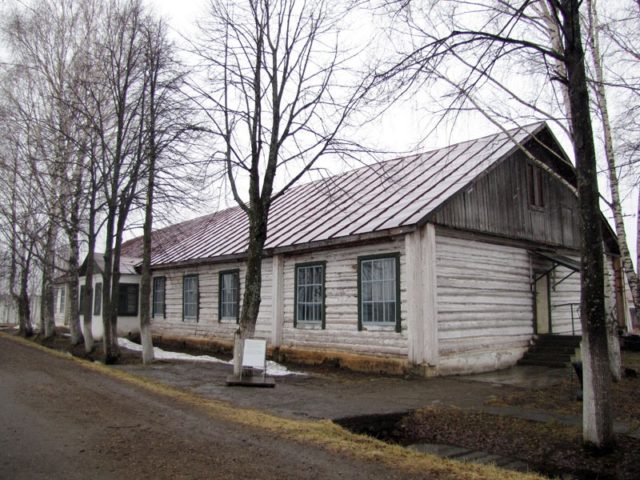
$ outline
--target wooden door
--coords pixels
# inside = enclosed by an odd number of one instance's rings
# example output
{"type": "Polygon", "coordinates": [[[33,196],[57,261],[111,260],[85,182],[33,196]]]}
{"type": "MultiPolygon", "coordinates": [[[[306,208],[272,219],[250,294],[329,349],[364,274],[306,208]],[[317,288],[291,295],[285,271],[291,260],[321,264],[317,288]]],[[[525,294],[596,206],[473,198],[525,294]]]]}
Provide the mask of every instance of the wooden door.
{"type": "Polygon", "coordinates": [[[549,279],[548,275],[544,275],[538,279],[535,284],[535,323],[536,321],[535,330],[536,334],[546,334],[550,333],[550,313],[549,308],[550,304],[549,293],[549,279]]]}

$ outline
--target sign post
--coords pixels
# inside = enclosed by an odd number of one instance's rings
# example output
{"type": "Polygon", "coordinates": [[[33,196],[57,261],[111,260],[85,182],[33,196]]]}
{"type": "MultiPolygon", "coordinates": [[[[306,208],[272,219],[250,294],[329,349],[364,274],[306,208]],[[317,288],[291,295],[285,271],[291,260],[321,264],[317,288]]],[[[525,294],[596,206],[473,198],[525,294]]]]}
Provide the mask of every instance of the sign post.
{"type": "Polygon", "coordinates": [[[258,339],[244,339],[242,362],[242,371],[240,375],[232,375],[227,378],[226,382],[227,386],[241,386],[268,387],[272,388],[276,385],[273,378],[266,375],[267,366],[266,359],[266,340],[258,339]],[[262,375],[257,376],[253,375],[253,370],[261,370],[262,375]]]}

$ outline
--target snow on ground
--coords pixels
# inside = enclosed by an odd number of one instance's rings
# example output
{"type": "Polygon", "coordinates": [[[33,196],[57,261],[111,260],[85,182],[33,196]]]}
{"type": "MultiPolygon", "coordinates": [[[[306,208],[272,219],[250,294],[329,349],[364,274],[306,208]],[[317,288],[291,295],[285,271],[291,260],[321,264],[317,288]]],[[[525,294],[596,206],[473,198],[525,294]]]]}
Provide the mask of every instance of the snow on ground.
{"type": "MultiPolygon", "coordinates": [[[[167,351],[163,350],[158,347],[154,347],[154,358],[160,360],[175,360],[200,362],[219,363],[232,365],[233,361],[226,361],[212,356],[204,355],[192,355],[184,353],[167,351]]],[[[289,370],[285,366],[273,361],[267,361],[267,375],[274,376],[299,375],[306,375],[303,373],[289,370]]],[[[132,351],[141,352],[143,347],[136,343],[130,341],[124,338],[118,338],[118,343],[120,347],[128,349],[132,351]]]]}

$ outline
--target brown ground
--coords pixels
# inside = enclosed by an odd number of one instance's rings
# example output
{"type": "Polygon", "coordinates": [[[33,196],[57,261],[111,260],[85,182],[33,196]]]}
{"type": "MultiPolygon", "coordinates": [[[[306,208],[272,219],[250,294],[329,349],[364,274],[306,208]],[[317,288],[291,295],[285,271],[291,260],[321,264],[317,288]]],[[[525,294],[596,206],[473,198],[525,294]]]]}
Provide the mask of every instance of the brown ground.
{"type": "MultiPolygon", "coordinates": [[[[545,411],[568,415],[581,415],[582,409],[582,403],[575,400],[579,385],[576,377],[568,373],[565,379],[558,384],[551,387],[539,389],[534,391],[530,390],[504,395],[498,395],[487,403],[491,405],[500,406],[504,405],[520,407],[525,409],[545,411]]],[[[616,420],[627,423],[636,428],[640,428],[640,403],[639,399],[640,393],[640,352],[623,352],[623,369],[633,370],[636,375],[631,372],[619,382],[613,384],[612,389],[613,413],[616,420]]]]}
{"type": "Polygon", "coordinates": [[[204,408],[111,377],[0,336],[0,479],[7,479],[154,479],[304,479],[387,479],[426,478],[420,474],[402,472],[380,462],[360,459],[324,448],[313,448],[269,431],[211,414],[204,408]]]}
{"type": "MultiPolygon", "coordinates": [[[[534,422],[475,411],[458,409],[443,405],[418,410],[403,418],[397,425],[389,439],[400,444],[423,443],[441,443],[459,446],[523,460],[545,472],[573,472],[580,478],[619,479],[634,479],[640,477],[640,440],[622,435],[617,436],[617,448],[613,453],[598,456],[582,448],[580,428],[550,423],[534,422]]],[[[574,399],[578,385],[577,381],[568,374],[566,380],[555,386],[534,391],[525,390],[496,395],[487,402],[489,406],[514,406],[526,410],[539,411],[580,416],[582,404],[574,399]]],[[[613,386],[612,394],[616,420],[640,427],[640,379],[628,377],[613,386]]],[[[623,358],[624,366],[640,372],[640,353],[626,353],[623,358]]],[[[68,350],[68,338],[59,337],[43,344],[62,350],[68,350]]],[[[99,349],[91,355],[86,355],[80,346],[73,349],[72,354],[91,360],[98,360],[102,357],[99,349]]],[[[122,363],[136,364],[141,362],[139,354],[123,350],[122,363]]]]}
{"type": "MultiPolygon", "coordinates": [[[[640,440],[619,434],[617,438],[617,448],[610,454],[598,455],[583,448],[581,429],[555,423],[543,423],[473,411],[437,406],[419,410],[404,418],[397,426],[392,435],[395,440],[403,444],[420,443],[438,443],[455,445],[520,459],[534,466],[541,472],[572,472],[580,478],[617,479],[640,479],[640,440]]],[[[578,382],[567,375],[567,379],[554,386],[537,390],[528,390],[496,396],[486,403],[493,406],[514,406],[529,410],[581,416],[582,403],[575,400],[578,382]]],[[[612,390],[612,396],[615,419],[638,428],[640,424],[640,378],[629,376],[614,384],[612,390]]],[[[640,372],[640,352],[623,352],[623,367],[640,372]]]]}
{"type": "Polygon", "coordinates": [[[449,444],[522,460],[540,472],[551,474],[570,472],[581,478],[616,479],[640,479],[640,440],[624,436],[618,436],[618,447],[614,452],[607,455],[595,455],[581,447],[581,428],[549,423],[536,422],[466,410],[444,407],[429,407],[419,410],[404,418],[396,427],[392,437],[403,443],[426,443],[449,444]]]}

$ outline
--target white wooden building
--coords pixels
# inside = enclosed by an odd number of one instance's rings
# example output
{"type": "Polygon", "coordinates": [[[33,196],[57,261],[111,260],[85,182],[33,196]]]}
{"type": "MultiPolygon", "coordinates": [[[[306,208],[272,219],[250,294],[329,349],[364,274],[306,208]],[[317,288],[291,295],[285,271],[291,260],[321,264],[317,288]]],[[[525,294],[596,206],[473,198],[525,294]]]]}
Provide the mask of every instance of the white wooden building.
{"type": "MultiPolygon", "coordinates": [[[[267,339],[274,354],[291,360],[320,362],[326,360],[355,368],[400,372],[410,370],[428,375],[474,372],[512,366],[525,352],[534,336],[541,333],[580,334],[579,305],[579,243],[577,197],[570,186],[576,183],[574,168],[545,124],[537,124],[414,156],[386,161],[291,189],[272,204],[263,269],[262,300],[255,336],[267,339]],[[528,158],[522,146],[552,171],[553,175],[528,158]]],[[[190,339],[230,345],[237,323],[244,282],[247,221],[240,208],[232,208],[154,232],[152,251],[153,334],[169,339],[190,339]]],[[[620,299],[622,286],[615,238],[603,219],[612,290],[620,299]]],[[[141,257],[141,238],[123,244],[123,256],[141,257]]],[[[620,323],[626,321],[623,307],[617,308],[620,323]]]]}

